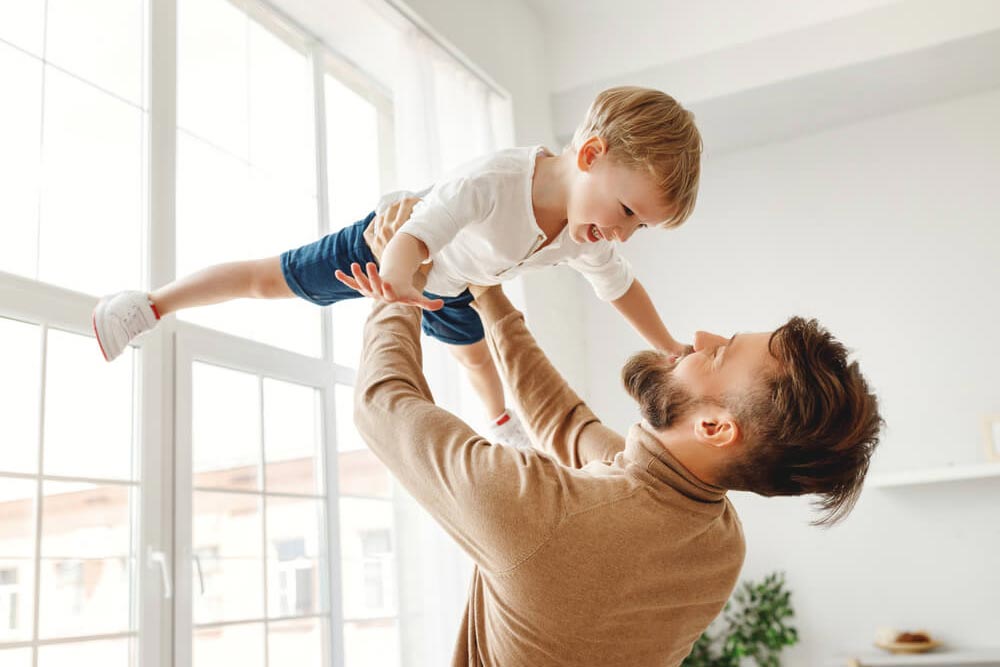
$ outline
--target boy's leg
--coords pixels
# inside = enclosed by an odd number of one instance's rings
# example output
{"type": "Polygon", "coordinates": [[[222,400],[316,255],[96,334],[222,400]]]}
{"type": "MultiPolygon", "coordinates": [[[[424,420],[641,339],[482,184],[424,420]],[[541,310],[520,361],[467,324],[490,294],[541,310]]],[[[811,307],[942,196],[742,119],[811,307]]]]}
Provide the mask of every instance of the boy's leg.
{"type": "Polygon", "coordinates": [[[280,255],[263,259],[220,264],[203,269],[151,292],[149,296],[161,317],[179,310],[197,306],[209,305],[240,298],[256,298],[267,299],[290,298],[296,296],[287,284],[282,271],[280,255]]]}
{"type": "Polygon", "coordinates": [[[476,343],[465,345],[457,345],[449,344],[448,347],[452,354],[466,370],[471,383],[484,406],[488,416],[491,420],[495,420],[505,412],[505,404],[503,387],[499,375],[491,357],[485,338],[476,343]]]}

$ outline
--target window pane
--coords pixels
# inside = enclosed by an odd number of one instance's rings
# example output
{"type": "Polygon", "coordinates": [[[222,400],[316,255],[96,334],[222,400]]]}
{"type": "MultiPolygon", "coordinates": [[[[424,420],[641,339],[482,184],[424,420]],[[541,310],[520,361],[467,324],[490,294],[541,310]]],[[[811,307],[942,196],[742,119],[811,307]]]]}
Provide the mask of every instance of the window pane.
{"type": "Polygon", "coordinates": [[[322,501],[268,496],[267,501],[267,537],[269,545],[268,561],[268,615],[273,618],[306,615],[326,610],[326,597],[321,592],[322,575],[326,567],[321,540],[324,533],[321,529],[324,514],[322,501]]]}
{"type": "Polygon", "coordinates": [[[0,663],[6,667],[31,667],[32,663],[32,649],[27,648],[22,649],[0,650],[0,663]]]}
{"type": "Polygon", "coordinates": [[[264,616],[263,591],[264,573],[262,553],[263,535],[263,521],[260,505],[260,496],[252,494],[196,492],[193,496],[193,517],[192,540],[194,561],[192,566],[193,616],[195,624],[258,618],[264,616]]]}
{"type": "MultiPolygon", "coordinates": [[[[247,164],[183,132],[178,132],[177,211],[177,275],[184,276],[214,264],[273,256],[312,240],[316,234],[316,202],[311,196],[282,187],[279,181],[250,170],[247,164]]],[[[321,310],[299,298],[281,300],[239,300],[181,312],[182,318],[200,325],[312,356],[321,354],[321,310]]]]}
{"type": "Polygon", "coordinates": [[[0,3],[0,39],[8,41],[37,56],[42,57],[44,26],[45,0],[5,0],[0,3]]]}
{"type": "Polygon", "coordinates": [[[130,640],[125,639],[104,640],[43,646],[38,648],[38,667],[79,667],[83,665],[99,665],[103,667],[125,667],[129,665],[130,640]]]}
{"type": "MultiPolygon", "coordinates": [[[[34,575],[35,496],[37,485],[36,481],[0,477],[0,641],[23,641],[31,638],[33,622],[34,575]]],[[[0,658],[0,664],[8,664],[0,658]]]]}
{"type": "Polygon", "coordinates": [[[392,478],[385,467],[366,446],[355,428],[353,421],[353,387],[338,385],[335,390],[335,398],[337,421],[338,467],[339,491],[340,495],[360,496],[370,498],[392,498],[392,478]]]}
{"type": "Polygon", "coordinates": [[[123,632],[130,630],[130,572],[132,564],[130,487],[124,486],[98,486],[90,484],[45,482],[43,486],[43,504],[41,552],[40,635],[46,638],[123,632]]]}
{"type": "Polygon", "coordinates": [[[400,663],[400,655],[398,622],[394,619],[374,619],[363,621],[347,622],[344,626],[345,662],[346,667],[364,667],[368,665],[380,665],[380,667],[398,667],[400,663]]]}
{"type": "Polygon", "coordinates": [[[374,105],[328,74],[325,79],[325,102],[327,121],[327,165],[331,230],[337,230],[365,217],[377,204],[380,193],[378,115],[374,105]]]}
{"type": "Polygon", "coordinates": [[[333,328],[333,355],[335,363],[352,368],[358,368],[363,342],[363,326],[371,312],[373,303],[371,299],[360,298],[338,303],[332,312],[333,328]]]}
{"type": "Polygon", "coordinates": [[[394,616],[397,612],[397,596],[395,560],[395,535],[392,502],[341,497],[340,504],[342,568],[343,574],[343,607],[345,620],[354,620],[394,616]]]}
{"type": "Polygon", "coordinates": [[[47,0],[46,53],[47,60],[77,75],[138,105],[143,105],[142,92],[144,18],[144,0],[47,0]]]}
{"type": "Polygon", "coordinates": [[[143,206],[143,135],[144,115],[142,111],[48,66],[46,76],[43,160],[45,166],[41,205],[41,224],[39,244],[39,279],[93,294],[101,294],[141,285],[141,224],[145,218],[143,206]]]}
{"type": "MultiPolygon", "coordinates": [[[[0,70],[3,74],[1,85],[3,101],[0,107],[0,180],[4,185],[0,205],[0,270],[35,278],[37,254],[38,214],[39,195],[38,184],[41,139],[42,71],[41,61],[36,60],[0,42],[0,70]]],[[[10,13],[12,8],[21,7],[22,3],[0,2],[0,35],[4,29],[5,14],[10,13]]]]}
{"type": "Polygon", "coordinates": [[[273,492],[284,492],[308,494],[324,494],[319,457],[321,426],[319,392],[313,388],[265,378],[263,382],[264,402],[264,434],[266,465],[266,490],[273,492]]]}
{"type": "Polygon", "coordinates": [[[39,327],[0,317],[0,369],[4,369],[0,377],[0,442],[5,443],[0,449],[0,471],[32,473],[37,472],[38,440],[38,421],[39,379],[41,374],[40,353],[40,332],[39,327]]]}
{"type": "Polygon", "coordinates": [[[111,365],[104,361],[93,338],[49,329],[46,377],[44,452],[44,473],[54,475],[132,480],[134,467],[132,440],[133,418],[133,357],[128,353],[111,365]]]}
{"type": "Polygon", "coordinates": [[[249,91],[250,163],[272,175],[280,177],[293,187],[309,194],[315,194],[315,174],[314,125],[310,62],[304,54],[284,42],[254,21],[250,21],[249,34],[249,91]]]}
{"type": "Polygon", "coordinates": [[[264,624],[256,623],[194,630],[192,651],[194,667],[218,667],[222,665],[238,665],[242,667],[264,667],[264,624]]]}
{"type": "MultiPolygon", "coordinates": [[[[327,619],[308,618],[268,623],[268,642],[269,664],[274,666],[319,667],[330,663],[323,650],[323,632],[327,619]]],[[[371,665],[382,663],[367,663],[371,665]]]]}
{"type": "Polygon", "coordinates": [[[258,380],[256,376],[202,363],[194,363],[192,371],[192,400],[193,412],[192,439],[194,486],[252,490],[259,489],[260,450],[260,413],[258,380]]]}
{"type": "Polygon", "coordinates": [[[228,0],[177,0],[177,119],[178,125],[243,159],[248,158],[247,73],[247,18],[243,12],[228,0]]]}

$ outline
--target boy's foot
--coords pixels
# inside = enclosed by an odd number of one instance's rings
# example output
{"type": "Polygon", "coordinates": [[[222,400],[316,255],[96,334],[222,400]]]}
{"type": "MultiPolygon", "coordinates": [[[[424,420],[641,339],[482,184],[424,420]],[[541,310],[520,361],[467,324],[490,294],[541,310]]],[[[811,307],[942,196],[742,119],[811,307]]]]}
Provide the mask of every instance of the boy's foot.
{"type": "Polygon", "coordinates": [[[509,408],[491,424],[487,435],[493,441],[498,442],[521,449],[534,449],[533,444],[515,412],[509,408]]]}
{"type": "Polygon", "coordinates": [[[104,358],[110,362],[119,356],[133,339],[154,327],[157,323],[159,316],[145,292],[134,291],[127,291],[105,296],[99,301],[92,314],[92,325],[104,358]]]}

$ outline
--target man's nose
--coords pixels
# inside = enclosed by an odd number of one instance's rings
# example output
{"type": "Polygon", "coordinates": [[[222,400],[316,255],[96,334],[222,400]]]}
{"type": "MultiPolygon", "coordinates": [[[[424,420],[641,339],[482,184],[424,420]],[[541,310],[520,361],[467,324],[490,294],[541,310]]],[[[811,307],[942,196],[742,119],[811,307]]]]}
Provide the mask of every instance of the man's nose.
{"type": "Polygon", "coordinates": [[[718,346],[725,343],[725,338],[705,331],[696,331],[694,335],[693,348],[697,352],[708,349],[713,349],[718,346]]]}

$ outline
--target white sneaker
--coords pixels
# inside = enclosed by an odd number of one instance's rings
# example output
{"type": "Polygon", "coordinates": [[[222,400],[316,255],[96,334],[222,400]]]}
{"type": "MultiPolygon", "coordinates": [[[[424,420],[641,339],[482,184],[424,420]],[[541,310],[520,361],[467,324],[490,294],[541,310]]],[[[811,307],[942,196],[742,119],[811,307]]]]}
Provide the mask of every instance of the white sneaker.
{"type": "Polygon", "coordinates": [[[519,449],[534,449],[534,446],[515,411],[509,409],[504,412],[509,418],[499,425],[494,422],[489,429],[488,436],[491,441],[498,442],[515,447],[519,449]]]}
{"type": "Polygon", "coordinates": [[[109,362],[118,357],[132,340],[141,334],[155,327],[160,317],[145,292],[133,291],[124,291],[103,297],[96,306],[92,315],[93,328],[103,356],[109,362]]]}

